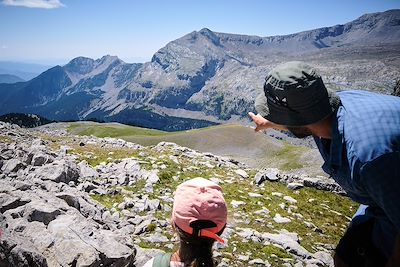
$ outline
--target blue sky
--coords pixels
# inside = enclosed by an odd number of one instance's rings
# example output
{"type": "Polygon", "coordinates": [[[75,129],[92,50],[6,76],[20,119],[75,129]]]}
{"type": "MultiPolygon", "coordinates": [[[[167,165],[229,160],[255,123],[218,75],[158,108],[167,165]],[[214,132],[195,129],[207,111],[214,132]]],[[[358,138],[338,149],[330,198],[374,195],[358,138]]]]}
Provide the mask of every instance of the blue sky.
{"type": "Polygon", "coordinates": [[[206,27],[213,31],[262,36],[281,35],[349,22],[366,13],[378,12],[390,9],[400,8],[400,0],[277,0],[166,0],[5,0],[0,0],[0,60],[31,62],[47,64],[64,64],[73,58],[79,56],[98,58],[106,54],[115,55],[127,62],[147,62],[155,52],[169,42],[195,30],[199,30],[206,27]]]}

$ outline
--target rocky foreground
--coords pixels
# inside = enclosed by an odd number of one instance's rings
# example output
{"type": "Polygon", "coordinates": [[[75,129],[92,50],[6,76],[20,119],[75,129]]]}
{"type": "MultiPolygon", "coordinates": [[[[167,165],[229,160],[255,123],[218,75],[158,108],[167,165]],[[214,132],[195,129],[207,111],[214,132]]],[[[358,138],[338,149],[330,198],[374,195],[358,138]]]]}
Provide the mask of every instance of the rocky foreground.
{"type": "Polygon", "coordinates": [[[177,242],[169,222],[174,188],[183,180],[198,176],[205,177],[221,184],[229,207],[229,223],[223,235],[227,245],[216,247],[215,254],[220,266],[333,266],[332,251],[356,207],[351,201],[337,193],[342,193],[340,187],[331,180],[322,177],[290,176],[275,169],[253,170],[234,160],[196,151],[170,143],[161,143],[153,147],[143,147],[120,139],[72,136],[64,130],[49,126],[33,130],[22,129],[17,126],[0,122],[0,266],[141,266],[151,257],[161,251],[171,251],[177,242]]]}

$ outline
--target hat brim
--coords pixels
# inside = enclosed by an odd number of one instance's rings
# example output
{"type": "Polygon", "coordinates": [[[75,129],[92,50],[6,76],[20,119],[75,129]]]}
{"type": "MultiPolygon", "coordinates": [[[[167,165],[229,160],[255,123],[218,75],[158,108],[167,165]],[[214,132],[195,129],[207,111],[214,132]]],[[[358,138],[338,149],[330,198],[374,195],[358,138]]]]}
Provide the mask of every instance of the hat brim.
{"type": "Polygon", "coordinates": [[[285,107],[269,102],[263,91],[256,97],[255,104],[255,108],[259,115],[272,122],[280,125],[291,126],[303,126],[315,123],[325,118],[331,114],[337,109],[340,104],[340,99],[334,90],[327,89],[328,100],[320,100],[327,103],[320,105],[315,105],[315,107],[310,109],[307,113],[296,112],[289,110],[285,107]]]}

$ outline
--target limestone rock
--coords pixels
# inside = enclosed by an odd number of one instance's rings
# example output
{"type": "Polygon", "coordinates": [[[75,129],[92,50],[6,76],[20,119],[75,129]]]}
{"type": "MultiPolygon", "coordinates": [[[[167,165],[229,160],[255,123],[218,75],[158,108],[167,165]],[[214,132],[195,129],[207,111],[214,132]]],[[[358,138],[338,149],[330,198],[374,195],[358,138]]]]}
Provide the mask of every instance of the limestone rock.
{"type": "Polygon", "coordinates": [[[6,161],[3,165],[1,170],[5,173],[17,172],[19,170],[25,168],[26,165],[21,161],[18,159],[11,159],[7,161],[6,161]]]}
{"type": "Polygon", "coordinates": [[[95,178],[99,176],[98,172],[93,168],[85,161],[81,161],[78,165],[80,172],[80,176],[83,178],[95,178]]]}
{"type": "Polygon", "coordinates": [[[261,266],[268,266],[268,267],[272,265],[267,261],[261,260],[263,259],[255,258],[257,259],[250,260],[248,263],[252,265],[261,266]]]}
{"type": "Polygon", "coordinates": [[[161,253],[165,253],[164,251],[157,249],[145,249],[138,247],[136,247],[137,253],[137,255],[134,262],[135,266],[142,266],[149,260],[157,255],[161,253]]]}
{"type": "Polygon", "coordinates": [[[255,175],[254,179],[255,183],[259,185],[265,181],[267,180],[271,181],[275,181],[279,180],[279,178],[278,173],[279,175],[279,170],[274,168],[269,168],[261,170],[255,175]]]}
{"type": "Polygon", "coordinates": [[[297,200],[289,196],[285,196],[282,198],[288,202],[288,203],[292,204],[296,204],[297,202],[297,200]]]}
{"type": "Polygon", "coordinates": [[[278,212],[273,219],[276,223],[287,223],[291,222],[291,219],[284,217],[282,217],[278,212]]]}
{"type": "Polygon", "coordinates": [[[304,187],[304,184],[303,183],[295,182],[290,182],[292,183],[288,183],[287,186],[288,189],[295,190],[300,189],[304,187]]]}
{"type": "Polygon", "coordinates": [[[24,213],[24,216],[27,218],[28,222],[35,221],[41,222],[47,225],[52,221],[58,217],[62,212],[61,210],[55,207],[38,202],[30,202],[27,208],[24,213]]]}
{"type": "Polygon", "coordinates": [[[48,266],[46,258],[42,254],[32,247],[24,240],[13,241],[13,238],[3,236],[0,240],[0,266],[27,267],[25,266],[40,267],[48,266]]]}
{"type": "Polygon", "coordinates": [[[315,252],[313,255],[314,258],[322,262],[324,265],[329,266],[334,266],[334,262],[331,254],[324,251],[317,251],[319,252],[315,252]]]}
{"type": "Polygon", "coordinates": [[[235,169],[235,173],[242,177],[242,178],[246,178],[245,179],[249,177],[249,176],[246,171],[245,171],[241,169],[237,169],[236,171],[235,169]]]}
{"type": "Polygon", "coordinates": [[[237,208],[242,205],[244,205],[247,203],[243,201],[232,200],[230,204],[231,204],[233,208],[237,208]]]}
{"type": "Polygon", "coordinates": [[[55,182],[59,182],[68,183],[71,181],[75,181],[76,182],[79,177],[79,170],[76,164],[72,162],[64,160],[58,160],[60,161],[55,161],[51,164],[47,164],[36,170],[35,176],[43,180],[50,180],[55,182]]]}

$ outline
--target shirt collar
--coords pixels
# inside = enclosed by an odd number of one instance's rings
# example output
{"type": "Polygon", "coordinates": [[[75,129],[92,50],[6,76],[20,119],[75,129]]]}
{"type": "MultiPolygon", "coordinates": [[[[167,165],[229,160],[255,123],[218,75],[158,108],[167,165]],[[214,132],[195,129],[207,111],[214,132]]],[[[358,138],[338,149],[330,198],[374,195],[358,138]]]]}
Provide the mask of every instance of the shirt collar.
{"type": "Polygon", "coordinates": [[[329,162],[331,166],[336,166],[340,167],[342,164],[343,142],[343,121],[341,121],[339,116],[338,115],[339,110],[338,110],[333,117],[332,126],[332,136],[330,148],[330,157],[329,162]]]}
{"type": "Polygon", "coordinates": [[[331,139],[327,139],[323,138],[315,137],[316,143],[324,160],[324,163],[322,167],[327,173],[331,172],[342,165],[343,141],[343,124],[340,120],[336,112],[333,116],[332,122],[331,139]]]}

